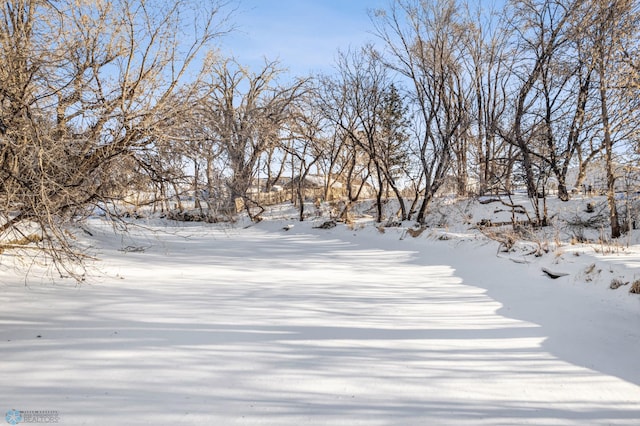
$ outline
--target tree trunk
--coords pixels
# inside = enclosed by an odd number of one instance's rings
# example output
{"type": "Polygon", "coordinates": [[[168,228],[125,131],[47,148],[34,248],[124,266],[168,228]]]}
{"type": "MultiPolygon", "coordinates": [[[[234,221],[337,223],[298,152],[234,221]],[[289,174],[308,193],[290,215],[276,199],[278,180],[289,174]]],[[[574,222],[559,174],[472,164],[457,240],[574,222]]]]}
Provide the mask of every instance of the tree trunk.
{"type": "Polygon", "coordinates": [[[376,162],[375,164],[378,184],[378,188],[376,190],[376,216],[377,214],[376,221],[378,223],[382,222],[383,216],[383,207],[382,202],[384,187],[384,182],[382,174],[380,167],[376,162]]]}
{"type": "Polygon", "coordinates": [[[197,159],[193,159],[194,167],[194,178],[193,182],[194,200],[194,208],[199,210],[201,215],[203,214],[202,206],[200,200],[200,196],[199,192],[200,192],[198,180],[199,180],[199,167],[197,159]]]}
{"type": "Polygon", "coordinates": [[[300,222],[304,221],[304,189],[300,181],[297,187],[297,197],[299,204],[299,220],[300,222]]]}
{"type": "Polygon", "coordinates": [[[607,97],[607,92],[604,68],[604,64],[601,59],[600,70],[600,80],[599,87],[600,95],[601,117],[603,129],[603,134],[605,150],[605,162],[607,185],[607,198],[610,214],[611,239],[619,238],[621,232],[615,197],[615,180],[613,160],[613,142],[611,132],[609,117],[607,97]]]}
{"type": "Polygon", "coordinates": [[[432,195],[431,191],[427,190],[425,190],[425,195],[424,197],[417,216],[416,221],[421,224],[424,224],[427,209],[429,204],[432,199],[432,195]]]}
{"type": "Polygon", "coordinates": [[[570,198],[566,183],[563,179],[564,179],[564,176],[559,175],[557,176],[558,180],[558,198],[562,201],[569,201],[570,198]]]}
{"type": "Polygon", "coordinates": [[[405,202],[401,192],[397,186],[394,182],[389,181],[389,185],[396,196],[397,199],[399,204],[400,210],[401,215],[400,220],[403,221],[407,220],[407,212],[405,202]]]}

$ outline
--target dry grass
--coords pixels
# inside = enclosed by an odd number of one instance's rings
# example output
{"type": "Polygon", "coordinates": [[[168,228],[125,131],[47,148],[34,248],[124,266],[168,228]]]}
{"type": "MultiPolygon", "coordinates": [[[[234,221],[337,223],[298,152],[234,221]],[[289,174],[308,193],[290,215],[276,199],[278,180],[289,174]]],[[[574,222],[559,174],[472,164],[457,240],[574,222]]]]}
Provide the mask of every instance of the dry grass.
{"type": "Polygon", "coordinates": [[[16,239],[10,240],[4,243],[0,243],[0,253],[1,253],[8,249],[17,248],[23,248],[29,244],[41,242],[43,239],[41,235],[36,234],[27,235],[16,239]]]}
{"type": "Polygon", "coordinates": [[[598,276],[601,272],[601,269],[598,269],[595,263],[593,263],[586,267],[582,273],[583,278],[585,282],[590,283],[588,282],[593,282],[598,276]]]}
{"type": "Polygon", "coordinates": [[[625,250],[623,246],[619,242],[610,240],[602,238],[595,244],[593,244],[593,248],[596,253],[605,255],[610,254],[619,254],[625,250]]]}
{"type": "Polygon", "coordinates": [[[622,286],[629,284],[629,282],[625,282],[618,278],[613,278],[610,285],[610,289],[617,289],[622,286]]]}
{"type": "Polygon", "coordinates": [[[407,230],[407,234],[411,235],[414,238],[418,237],[428,228],[424,227],[419,227],[421,228],[412,229],[414,228],[408,228],[407,230]]]}
{"type": "Polygon", "coordinates": [[[481,228],[481,231],[486,237],[499,243],[499,247],[498,250],[502,249],[505,252],[510,252],[518,241],[520,240],[520,235],[515,231],[511,229],[507,230],[496,228],[481,228]]]}

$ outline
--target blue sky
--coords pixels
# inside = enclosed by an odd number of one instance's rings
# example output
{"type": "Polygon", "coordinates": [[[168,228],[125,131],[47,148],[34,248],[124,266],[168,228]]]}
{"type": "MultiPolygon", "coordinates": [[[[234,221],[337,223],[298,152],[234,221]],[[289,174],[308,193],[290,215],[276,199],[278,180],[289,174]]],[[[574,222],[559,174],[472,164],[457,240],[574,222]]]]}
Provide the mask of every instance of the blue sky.
{"type": "Polygon", "coordinates": [[[262,58],[279,59],[282,66],[289,68],[290,73],[294,75],[304,75],[314,72],[330,72],[337,50],[360,46],[373,39],[371,22],[367,13],[367,9],[385,8],[388,4],[388,0],[238,0],[239,8],[232,18],[238,30],[222,39],[222,52],[226,55],[234,55],[241,63],[254,67],[263,63],[262,58]]]}

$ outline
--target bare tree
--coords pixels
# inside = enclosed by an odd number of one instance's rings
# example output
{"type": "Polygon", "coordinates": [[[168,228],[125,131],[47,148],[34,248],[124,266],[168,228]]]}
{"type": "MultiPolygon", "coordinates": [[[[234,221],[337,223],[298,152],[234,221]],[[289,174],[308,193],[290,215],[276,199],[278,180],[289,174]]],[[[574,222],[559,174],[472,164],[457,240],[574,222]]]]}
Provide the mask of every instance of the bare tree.
{"type": "Polygon", "coordinates": [[[503,127],[509,98],[508,93],[510,78],[509,70],[513,57],[508,50],[508,42],[510,33],[500,18],[499,14],[493,9],[485,10],[479,5],[474,8],[468,4],[466,6],[467,32],[464,38],[467,52],[465,65],[473,86],[473,93],[471,97],[470,108],[473,121],[471,128],[473,142],[470,147],[470,167],[475,167],[478,186],[478,194],[482,195],[490,191],[496,192],[501,189],[511,192],[511,181],[514,165],[517,158],[514,147],[499,137],[497,129],[503,127]]]}
{"type": "MultiPolygon", "coordinates": [[[[370,99],[364,100],[367,96],[363,94],[362,83],[356,90],[360,95],[354,95],[351,86],[348,82],[351,71],[348,54],[342,53],[341,56],[344,67],[339,67],[339,72],[337,76],[321,76],[317,99],[319,112],[321,111],[325,120],[329,121],[332,135],[327,141],[327,155],[328,169],[330,174],[335,166],[338,170],[334,173],[346,188],[346,201],[343,211],[339,214],[342,219],[347,220],[352,205],[357,202],[364,188],[365,182],[371,175],[371,159],[363,148],[360,138],[363,137],[358,109],[363,108],[365,103],[369,105],[370,99]]],[[[362,57],[354,56],[357,60],[361,61],[362,57]]]]}
{"type": "Polygon", "coordinates": [[[271,148],[279,145],[282,130],[289,116],[291,104],[305,89],[306,80],[300,80],[282,87],[276,81],[283,71],[276,62],[268,62],[257,72],[253,72],[230,58],[214,65],[207,85],[205,89],[210,95],[203,105],[203,114],[208,117],[207,127],[222,146],[229,168],[226,185],[229,193],[228,203],[233,206],[237,199],[242,200],[247,211],[252,217],[251,208],[259,204],[249,196],[248,191],[256,174],[261,156],[271,148]]]}
{"type": "MultiPolygon", "coordinates": [[[[313,168],[323,156],[327,137],[324,124],[325,119],[322,113],[317,107],[317,103],[311,99],[317,93],[311,92],[300,98],[291,114],[287,127],[288,133],[287,139],[282,145],[282,149],[291,158],[292,174],[291,187],[295,194],[295,199],[299,212],[299,221],[305,221],[305,205],[307,190],[307,180],[313,168]]],[[[326,177],[318,177],[323,179],[323,185],[326,177]]],[[[281,161],[286,161],[286,155],[281,161]]]]}
{"type": "Polygon", "coordinates": [[[597,148],[585,153],[585,148],[589,148],[590,130],[594,123],[590,119],[589,109],[594,87],[594,62],[588,46],[584,41],[583,32],[590,21],[589,10],[591,3],[579,0],[568,2],[554,0],[534,1],[529,0],[514,2],[512,12],[515,18],[512,24],[518,36],[516,40],[519,58],[513,72],[522,79],[516,102],[513,133],[516,145],[521,149],[530,197],[540,192],[541,188],[534,188],[533,168],[537,167],[544,174],[548,172],[557,179],[558,197],[565,202],[570,198],[566,180],[570,167],[579,155],[582,167],[597,154],[597,148]]]}
{"type": "Polygon", "coordinates": [[[403,145],[407,138],[404,132],[406,112],[398,91],[392,83],[388,75],[388,71],[378,59],[378,55],[370,47],[366,46],[362,49],[349,52],[340,52],[338,59],[338,74],[332,82],[327,84],[323,106],[325,116],[337,126],[339,132],[349,139],[352,143],[365,157],[375,180],[376,200],[376,219],[379,223],[383,218],[383,200],[387,187],[393,191],[400,205],[400,214],[403,221],[407,216],[404,200],[397,182],[398,173],[402,173],[402,163],[406,153],[403,145]]]}
{"type": "Polygon", "coordinates": [[[610,214],[611,237],[616,238],[622,235],[615,195],[616,178],[615,171],[615,146],[622,142],[636,142],[638,135],[638,105],[628,84],[628,75],[633,75],[634,70],[630,63],[624,59],[624,53],[637,41],[640,18],[637,2],[632,0],[617,0],[611,1],[595,0],[592,5],[591,11],[593,23],[588,32],[593,43],[593,52],[598,80],[598,89],[602,138],[604,147],[607,188],[607,196],[610,214]]]}
{"type": "Polygon", "coordinates": [[[462,37],[465,30],[458,13],[458,3],[454,0],[427,2],[414,0],[394,0],[388,11],[375,11],[372,16],[376,27],[376,33],[385,44],[388,57],[386,64],[409,81],[412,87],[413,104],[417,112],[416,133],[418,140],[417,152],[422,166],[421,175],[423,179],[423,200],[416,219],[423,223],[430,202],[444,183],[452,164],[455,146],[461,144],[466,137],[470,121],[468,115],[469,88],[462,72],[462,57],[464,53],[462,37]]]}
{"type": "Polygon", "coordinates": [[[54,2],[35,0],[9,0],[0,8],[0,118],[3,130],[0,136],[0,197],[4,206],[0,214],[0,238],[5,239],[35,226],[39,235],[40,245],[58,260],[65,254],[80,261],[63,230],[66,223],[92,205],[104,208],[120,184],[112,179],[115,166],[154,143],[154,130],[167,116],[181,113],[166,103],[181,86],[193,61],[226,27],[220,26],[226,19],[217,2],[198,3],[185,0],[150,2],[143,0],[65,0],[54,2]],[[188,21],[192,30],[186,35],[183,30],[188,21]]]}
{"type": "Polygon", "coordinates": [[[513,30],[513,54],[516,58],[510,70],[515,88],[513,102],[513,115],[507,129],[498,125],[497,130],[501,137],[519,149],[522,171],[528,194],[534,208],[538,225],[547,225],[546,197],[545,186],[550,175],[555,174],[558,179],[560,199],[568,200],[565,178],[570,162],[579,145],[586,101],[589,90],[590,75],[587,68],[586,75],[580,73],[587,65],[581,62],[573,63],[571,59],[575,53],[573,32],[578,25],[578,18],[583,0],[575,0],[569,3],[556,0],[515,0],[510,3],[510,25],[513,30]],[[560,146],[559,140],[567,140],[565,146],[560,146]],[[570,127],[573,133],[570,138],[566,133],[570,127]]]}
{"type": "MultiPolygon", "coordinates": [[[[350,162],[349,158],[351,154],[355,154],[351,149],[350,140],[328,120],[329,124],[323,125],[322,150],[322,155],[319,159],[317,165],[325,177],[324,190],[323,199],[328,201],[335,199],[333,188],[337,185],[346,184],[343,178],[346,174],[346,170],[350,162]]],[[[316,87],[316,99],[323,98],[326,94],[321,93],[321,89],[316,87]]]]}

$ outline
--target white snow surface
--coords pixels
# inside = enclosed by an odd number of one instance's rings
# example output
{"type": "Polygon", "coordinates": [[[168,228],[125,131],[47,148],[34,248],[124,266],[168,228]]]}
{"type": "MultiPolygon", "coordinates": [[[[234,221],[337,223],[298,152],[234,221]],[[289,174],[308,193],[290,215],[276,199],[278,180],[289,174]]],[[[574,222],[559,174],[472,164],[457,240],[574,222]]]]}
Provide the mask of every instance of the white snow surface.
{"type": "Polygon", "coordinates": [[[628,293],[629,285],[609,290],[611,278],[633,281],[640,270],[640,246],[630,245],[608,254],[594,246],[564,244],[541,257],[530,256],[527,250],[499,254],[497,244],[463,226],[429,229],[415,239],[406,233],[406,225],[379,232],[371,223],[317,230],[320,219],[297,222],[285,215],[248,226],[142,221],[126,235],[115,235],[101,218],[91,218],[86,226],[94,235],[81,237],[98,259],[85,283],[49,278],[35,265],[27,279],[6,254],[0,265],[0,355],[0,410],[55,410],[62,425],[640,425],[640,296],[628,293]],[[569,275],[554,280],[541,273],[542,266],[569,275]]]}

